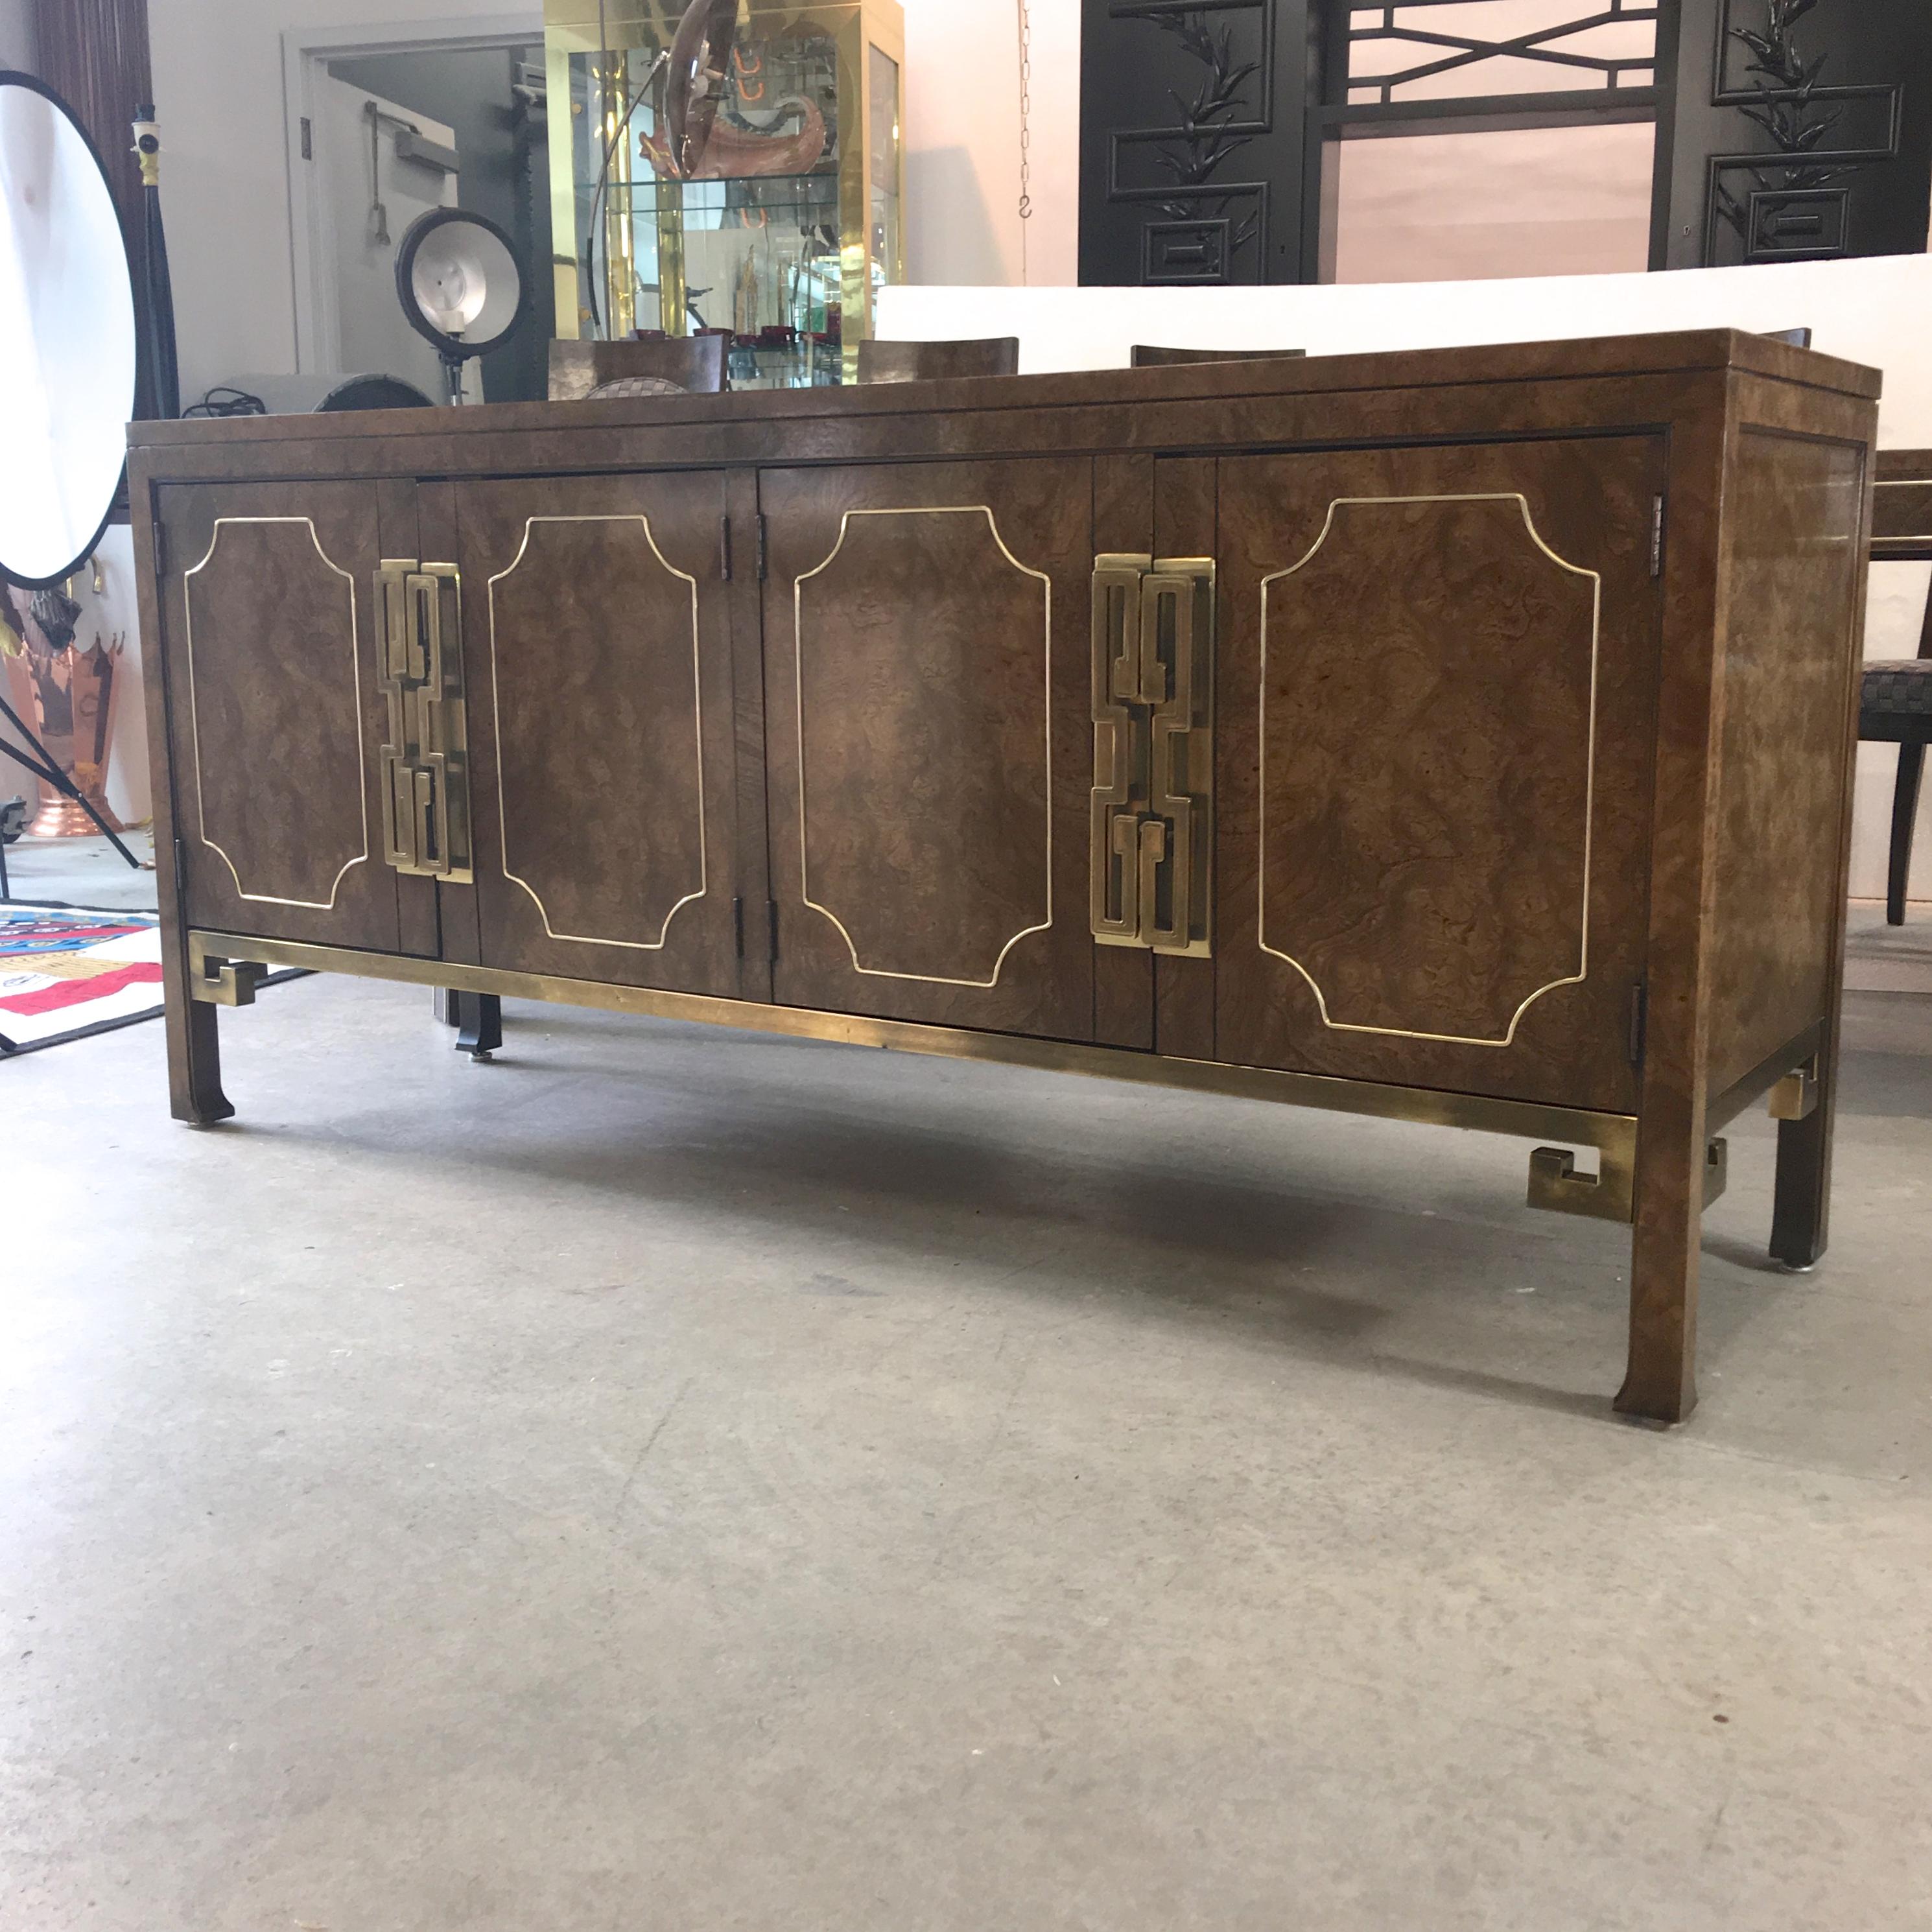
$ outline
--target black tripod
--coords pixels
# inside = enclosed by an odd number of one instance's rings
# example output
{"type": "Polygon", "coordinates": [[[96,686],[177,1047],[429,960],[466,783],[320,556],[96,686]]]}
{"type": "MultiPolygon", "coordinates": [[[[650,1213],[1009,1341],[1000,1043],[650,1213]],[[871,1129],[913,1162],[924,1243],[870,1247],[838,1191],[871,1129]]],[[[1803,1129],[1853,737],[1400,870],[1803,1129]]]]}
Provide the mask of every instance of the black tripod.
{"type": "MultiPolygon", "coordinates": [[[[9,742],[0,742],[0,751],[58,794],[79,805],[132,868],[140,871],[141,862],[105,821],[98,810],[51,758],[45,747],[3,695],[0,697],[0,713],[26,742],[27,750],[9,742]]],[[[0,839],[0,903],[11,899],[4,839],[0,839]]]]}

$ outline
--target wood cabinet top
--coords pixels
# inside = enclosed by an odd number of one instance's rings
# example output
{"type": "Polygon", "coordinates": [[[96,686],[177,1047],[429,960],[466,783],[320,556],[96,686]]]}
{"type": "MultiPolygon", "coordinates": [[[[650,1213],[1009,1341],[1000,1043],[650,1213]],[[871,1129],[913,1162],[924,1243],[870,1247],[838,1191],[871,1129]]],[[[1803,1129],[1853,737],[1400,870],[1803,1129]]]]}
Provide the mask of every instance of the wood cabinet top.
{"type": "MultiPolygon", "coordinates": [[[[263,416],[134,423],[129,429],[130,448],[151,454],[139,467],[152,476],[172,469],[166,452],[278,443],[417,442],[556,432],[783,428],[782,460],[798,460],[815,426],[850,431],[908,417],[1144,407],[1188,402],[1226,406],[1246,399],[1342,398],[1358,394],[1628,377],[1682,376],[1731,370],[1867,400],[1880,395],[1882,377],[1878,370],[1737,330],[1706,330],[1598,338],[875,386],[577,402],[501,404],[449,410],[263,416]]],[[[1240,440],[1216,430],[1208,442],[1240,440]]]]}

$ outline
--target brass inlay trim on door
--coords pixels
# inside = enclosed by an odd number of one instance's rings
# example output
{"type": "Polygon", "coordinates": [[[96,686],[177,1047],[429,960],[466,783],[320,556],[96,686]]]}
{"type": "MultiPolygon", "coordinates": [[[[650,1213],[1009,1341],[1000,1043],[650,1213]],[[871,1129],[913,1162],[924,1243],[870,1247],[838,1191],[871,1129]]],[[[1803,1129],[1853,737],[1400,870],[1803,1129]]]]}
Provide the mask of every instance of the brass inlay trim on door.
{"type": "Polygon", "coordinates": [[[1008,956],[1022,940],[1052,927],[1053,849],[1052,580],[1048,574],[1023,564],[1005,543],[991,506],[970,505],[855,509],[842,513],[837,541],[822,563],[794,579],[794,692],[798,776],[800,884],[802,903],[831,922],[847,944],[854,970],[862,975],[987,989],[997,986],[1008,956]],[[862,964],[853,936],[833,911],[812,897],[806,847],[808,808],[805,754],[802,669],[803,588],[807,582],[828,570],[840,555],[854,518],[982,515],[995,544],[1012,568],[1039,581],[1043,589],[1044,707],[1046,819],[1045,833],[1046,902],[1044,920],[1014,934],[1002,946],[989,978],[980,979],[904,972],[862,964]]]}
{"type": "Polygon", "coordinates": [[[217,518],[207,552],[183,574],[184,616],[198,830],[202,843],[219,855],[230,872],[238,896],[244,901],[325,910],[334,910],[344,878],[370,856],[368,777],[361,707],[360,657],[354,575],[331,559],[322,546],[314,520],[307,516],[217,518]],[[230,526],[280,526],[305,528],[318,557],[347,584],[352,662],[352,700],[363,831],[363,851],[342,864],[332,883],[328,898],[322,901],[247,891],[230,854],[207,834],[196,682],[192,580],[212,562],[225,530],[230,526]]]}
{"type": "Polygon", "coordinates": [[[506,878],[521,888],[536,904],[547,935],[551,939],[645,951],[662,950],[672,922],[683,908],[708,896],[708,841],[706,832],[698,579],[670,564],[657,544],[648,515],[640,512],[580,515],[548,515],[528,518],[517,554],[508,567],[487,580],[493,718],[496,750],[502,870],[506,878]],[[700,862],[696,889],[680,897],[667,912],[656,940],[644,942],[557,931],[540,894],[530,881],[511,869],[508,847],[508,815],[504,778],[503,739],[496,643],[496,589],[524,563],[535,528],[540,524],[634,524],[640,528],[653,555],[666,572],[689,586],[692,614],[692,694],[696,759],[696,814],[700,862]]]}
{"type": "Polygon", "coordinates": [[[1563,987],[1581,983],[1588,978],[1602,592],[1601,573],[1571,563],[1552,549],[1537,530],[1527,498],[1516,491],[1376,497],[1345,497],[1331,500],[1322,531],[1311,548],[1293,566],[1264,577],[1262,581],[1258,752],[1258,939],[1261,950],[1290,965],[1304,979],[1316,996],[1322,1024],[1334,1030],[1490,1048],[1511,1046],[1524,1015],[1538,999],[1563,987]],[[1526,530],[1538,548],[1565,572],[1591,580],[1592,588],[1590,694],[1586,760],[1582,884],[1577,971],[1538,988],[1521,1001],[1501,1038],[1456,1036],[1425,1030],[1340,1022],[1330,1017],[1325,992],[1305,965],[1291,954],[1268,944],[1267,917],[1267,792],[1269,602],[1271,587],[1304,568],[1324,548],[1333,529],[1336,511],[1342,507],[1490,502],[1516,503],[1526,530]]]}

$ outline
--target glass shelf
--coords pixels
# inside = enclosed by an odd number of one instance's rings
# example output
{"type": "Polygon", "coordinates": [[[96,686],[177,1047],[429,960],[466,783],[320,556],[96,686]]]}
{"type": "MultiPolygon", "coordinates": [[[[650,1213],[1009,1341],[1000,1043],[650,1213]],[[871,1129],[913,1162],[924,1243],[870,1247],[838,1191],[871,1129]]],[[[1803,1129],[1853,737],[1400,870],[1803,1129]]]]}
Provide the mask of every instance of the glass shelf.
{"type": "Polygon", "coordinates": [[[903,278],[901,14],[895,0],[844,0],[810,6],[746,0],[700,179],[681,180],[674,173],[664,125],[664,54],[674,34],[683,0],[607,0],[600,22],[596,0],[550,0],[547,8],[559,330],[593,338],[728,332],[734,387],[802,387],[844,380],[858,339],[871,332],[877,290],[903,278]]]}

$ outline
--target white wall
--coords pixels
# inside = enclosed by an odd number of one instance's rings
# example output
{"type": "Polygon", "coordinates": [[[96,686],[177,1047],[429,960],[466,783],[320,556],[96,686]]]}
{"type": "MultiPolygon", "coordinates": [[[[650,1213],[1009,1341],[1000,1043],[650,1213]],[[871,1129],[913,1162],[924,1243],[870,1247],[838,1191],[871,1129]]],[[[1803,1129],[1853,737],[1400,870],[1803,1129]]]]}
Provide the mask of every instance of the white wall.
{"type": "Polygon", "coordinates": [[[35,68],[34,38],[31,16],[31,0],[0,0],[0,68],[33,72],[35,68]]]}
{"type": "MultiPolygon", "coordinates": [[[[1125,367],[1135,342],[1197,346],[1301,347],[1316,355],[1726,326],[1767,331],[1810,326],[1819,349],[1885,372],[1879,439],[1886,447],[1932,448],[1932,359],[1924,353],[1924,318],[1932,313],[1932,256],[1917,256],[1736,268],[1497,281],[1202,290],[902,288],[884,292],[879,332],[890,339],[944,339],[970,314],[974,334],[1019,336],[1023,372],[1125,367]]],[[[1860,754],[1852,887],[1858,897],[1882,897],[1896,753],[1890,746],[1867,746],[1860,754]]],[[[1915,656],[1927,594],[1928,566],[1889,563],[1874,569],[1867,654],[1875,658],[1915,656]]],[[[1914,892],[1932,898],[1932,787],[1921,805],[1914,892]]]]}
{"type": "MultiPolygon", "coordinates": [[[[904,0],[907,32],[906,118],[909,278],[914,282],[956,284],[1071,284],[1077,280],[1079,0],[1028,0],[1031,20],[1031,218],[1022,225],[1018,213],[1021,186],[1018,14],[1016,0],[904,0]]],[[[968,320],[960,320],[955,334],[984,333],[968,320]]]]}
{"type": "Polygon", "coordinates": [[[220,379],[238,372],[289,373],[297,367],[282,41],[284,29],[448,22],[454,32],[514,15],[526,28],[540,10],[509,0],[159,0],[149,12],[154,83],[164,146],[163,197],[176,306],[183,397],[192,400],[220,379]]]}

